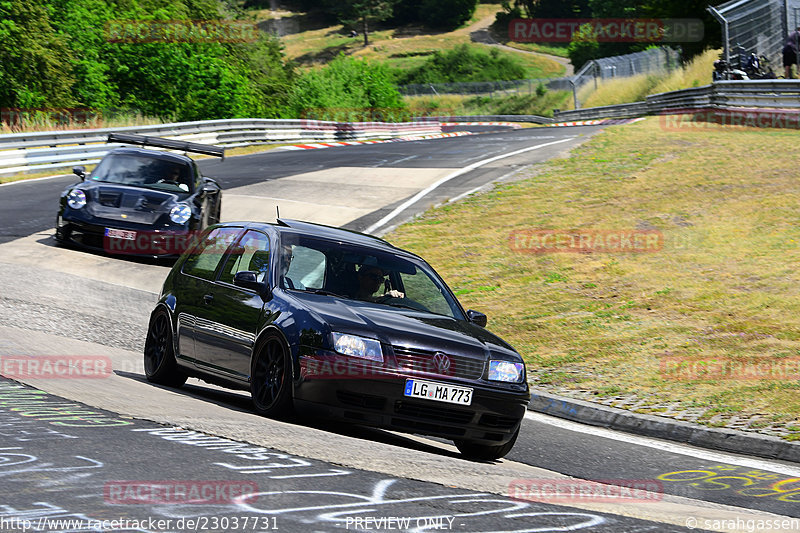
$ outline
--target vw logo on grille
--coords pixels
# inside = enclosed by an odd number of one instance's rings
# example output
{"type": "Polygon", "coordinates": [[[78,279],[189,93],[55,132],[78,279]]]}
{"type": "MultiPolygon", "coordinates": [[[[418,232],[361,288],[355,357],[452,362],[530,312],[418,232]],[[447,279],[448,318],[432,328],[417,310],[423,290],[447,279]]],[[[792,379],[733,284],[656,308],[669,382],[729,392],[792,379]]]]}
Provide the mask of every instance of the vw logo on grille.
{"type": "Polygon", "coordinates": [[[449,374],[451,367],[451,361],[449,357],[445,354],[441,352],[437,352],[432,356],[432,361],[434,369],[437,373],[445,375],[449,374]]]}

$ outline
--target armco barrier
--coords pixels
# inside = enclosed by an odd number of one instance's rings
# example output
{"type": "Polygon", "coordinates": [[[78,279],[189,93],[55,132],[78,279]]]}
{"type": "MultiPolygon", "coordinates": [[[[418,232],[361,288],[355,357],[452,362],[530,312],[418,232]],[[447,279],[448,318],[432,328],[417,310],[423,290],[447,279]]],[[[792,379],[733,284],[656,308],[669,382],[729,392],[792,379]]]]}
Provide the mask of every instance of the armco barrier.
{"type": "Polygon", "coordinates": [[[67,168],[76,165],[87,165],[96,163],[110,150],[121,145],[105,142],[109,132],[123,132],[171,138],[230,147],[275,143],[347,141],[370,139],[387,139],[401,136],[428,135],[442,132],[440,122],[433,119],[404,123],[368,122],[354,123],[341,123],[311,120],[231,119],[103,129],[4,134],[0,136],[0,174],[67,168]]]}
{"type": "Polygon", "coordinates": [[[737,80],[719,81],[705,86],[651,95],[643,102],[557,112],[554,116],[555,121],[570,121],[603,118],[629,118],[640,116],[662,114],[680,110],[708,108],[713,109],[747,108],[780,109],[800,109],[800,80],[737,80]]]}

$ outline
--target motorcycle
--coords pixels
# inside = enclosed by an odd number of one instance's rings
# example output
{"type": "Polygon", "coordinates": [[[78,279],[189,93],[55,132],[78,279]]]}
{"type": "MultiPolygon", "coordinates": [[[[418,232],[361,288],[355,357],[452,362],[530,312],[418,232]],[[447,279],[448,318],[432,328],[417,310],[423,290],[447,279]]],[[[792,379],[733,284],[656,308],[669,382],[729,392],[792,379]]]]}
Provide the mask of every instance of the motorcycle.
{"type": "Polygon", "coordinates": [[[744,47],[739,46],[734,49],[734,57],[738,58],[738,67],[732,67],[722,56],[713,63],[712,81],[727,80],[776,79],[777,77],[771,67],[769,61],[764,55],[758,56],[754,53],[747,53],[744,47]]]}

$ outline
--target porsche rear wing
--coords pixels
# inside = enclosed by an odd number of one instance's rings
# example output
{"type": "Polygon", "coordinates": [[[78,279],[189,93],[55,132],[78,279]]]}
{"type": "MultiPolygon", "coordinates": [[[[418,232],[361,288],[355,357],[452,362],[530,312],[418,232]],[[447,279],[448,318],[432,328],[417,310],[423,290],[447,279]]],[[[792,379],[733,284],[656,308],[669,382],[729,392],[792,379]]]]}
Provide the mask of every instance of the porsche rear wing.
{"type": "Polygon", "coordinates": [[[164,138],[132,134],[116,133],[110,133],[106,142],[115,142],[145,146],[150,146],[196,153],[224,158],[225,148],[216,146],[164,138]]]}

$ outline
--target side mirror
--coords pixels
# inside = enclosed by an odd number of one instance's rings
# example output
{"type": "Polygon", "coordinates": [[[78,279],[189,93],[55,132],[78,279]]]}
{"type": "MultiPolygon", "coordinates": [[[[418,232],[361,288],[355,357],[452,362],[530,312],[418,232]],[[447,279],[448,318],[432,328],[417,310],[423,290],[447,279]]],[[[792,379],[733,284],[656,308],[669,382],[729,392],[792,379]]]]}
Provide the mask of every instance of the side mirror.
{"type": "Polygon", "coordinates": [[[255,291],[266,301],[271,295],[271,291],[267,283],[258,281],[256,272],[250,271],[238,271],[234,277],[233,284],[236,286],[255,291]]]}
{"type": "Polygon", "coordinates": [[[84,166],[77,166],[73,167],[72,172],[83,180],[85,180],[86,175],[85,168],[84,166]]]}
{"type": "Polygon", "coordinates": [[[487,316],[484,314],[477,311],[471,310],[467,310],[467,317],[469,321],[481,327],[485,327],[487,323],[487,316]]]}

